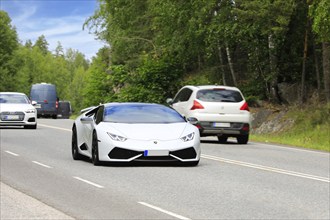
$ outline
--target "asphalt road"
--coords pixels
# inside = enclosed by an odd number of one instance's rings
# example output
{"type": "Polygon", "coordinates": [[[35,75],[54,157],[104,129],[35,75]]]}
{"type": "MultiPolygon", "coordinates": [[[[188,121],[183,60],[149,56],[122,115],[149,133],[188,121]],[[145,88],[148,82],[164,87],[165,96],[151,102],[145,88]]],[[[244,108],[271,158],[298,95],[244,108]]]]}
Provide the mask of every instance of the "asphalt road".
{"type": "Polygon", "coordinates": [[[73,161],[71,155],[71,132],[72,120],[39,119],[38,130],[25,130],[20,128],[0,129],[1,162],[1,219],[9,218],[23,218],[27,209],[31,209],[26,215],[35,211],[33,219],[66,219],[70,217],[77,219],[329,219],[330,196],[330,153],[251,142],[246,145],[238,145],[234,140],[226,144],[218,144],[214,138],[206,138],[202,140],[202,158],[198,167],[162,166],[158,165],[112,166],[93,166],[90,161],[73,161]],[[13,200],[22,198],[13,196],[8,199],[3,198],[16,192],[20,193],[40,204],[35,206],[20,205],[23,199],[15,206],[7,204],[13,200]],[[53,216],[37,216],[41,204],[55,212],[53,216]],[[7,213],[6,217],[2,213],[7,213]]]}

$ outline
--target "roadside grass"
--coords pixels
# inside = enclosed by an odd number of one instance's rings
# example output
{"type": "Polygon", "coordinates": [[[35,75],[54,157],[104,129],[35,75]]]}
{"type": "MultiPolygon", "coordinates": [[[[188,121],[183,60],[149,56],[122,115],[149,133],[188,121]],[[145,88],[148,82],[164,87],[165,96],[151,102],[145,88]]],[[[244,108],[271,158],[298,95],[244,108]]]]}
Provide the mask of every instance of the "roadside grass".
{"type": "Polygon", "coordinates": [[[296,107],[290,109],[286,117],[296,120],[293,126],[287,129],[280,132],[268,134],[252,134],[250,139],[254,141],[276,143],[306,148],[318,150],[326,151],[330,152],[330,104],[323,106],[308,106],[304,109],[296,107]]]}

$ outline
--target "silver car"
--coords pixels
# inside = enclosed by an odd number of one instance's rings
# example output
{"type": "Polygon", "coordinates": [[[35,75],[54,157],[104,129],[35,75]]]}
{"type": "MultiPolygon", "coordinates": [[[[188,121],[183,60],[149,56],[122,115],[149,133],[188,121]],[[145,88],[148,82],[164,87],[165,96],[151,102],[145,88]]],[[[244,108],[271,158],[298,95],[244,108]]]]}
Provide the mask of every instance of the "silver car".
{"type": "Polygon", "coordinates": [[[0,126],[24,126],[24,128],[33,129],[37,129],[37,112],[33,105],[37,103],[31,103],[27,96],[23,93],[9,92],[0,92],[0,126]]]}

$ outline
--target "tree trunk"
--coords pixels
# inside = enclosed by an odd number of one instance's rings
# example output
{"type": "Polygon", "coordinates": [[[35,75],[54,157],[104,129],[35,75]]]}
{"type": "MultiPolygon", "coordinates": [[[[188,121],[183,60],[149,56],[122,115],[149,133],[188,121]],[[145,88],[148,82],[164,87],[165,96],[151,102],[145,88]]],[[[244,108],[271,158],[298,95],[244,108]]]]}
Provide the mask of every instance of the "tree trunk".
{"type": "Polygon", "coordinates": [[[232,77],[234,86],[237,87],[237,83],[235,73],[233,66],[232,60],[229,48],[227,44],[226,45],[226,52],[229,65],[230,70],[232,77]]]}
{"type": "Polygon", "coordinates": [[[278,103],[282,102],[281,101],[278,91],[278,75],[277,62],[277,58],[275,52],[275,45],[274,41],[273,36],[271,33],[268,37],[268,41],[269,57],[270,72],[271,76],[270,89],[270,96],[271,100],[276,102],[278,103]]]}
{"type": "Polygon", "coordinates": [[[324,87],[326,99],[329,104],[330,102],[330,42],[323,42],[322,45],[323,66],[323,73],[324,87]]]}
{"type": "Polygon", "coordinates": [[[227,86],[225,85],[227,85],[225,74],[225,71],[223,62],[222,53],[222,49],[219,45],[218,50],[219,56],[220,68],[222,72],[222,77],[223,85],[227,86]]]}
{"type": "Polygon", "coordinates": [[[301,104],[303,104],[305,101],[305,86],[306,68],[307,51],[308,41],[308,24],[306,27],[305,34],[304,45],[303,60],[302,71],[301,86],[300,103],[301,104]]]}
{"type": "Polygon", "coordinates": [[[315,42],[313,42],[313,47],[314,61],[316,76],[317,80],[317,84],[318,98],[320,98],[321,90],[321,81],[319,67],[319,61],[317,55],[316,47],[315,46],[315,42]]]}

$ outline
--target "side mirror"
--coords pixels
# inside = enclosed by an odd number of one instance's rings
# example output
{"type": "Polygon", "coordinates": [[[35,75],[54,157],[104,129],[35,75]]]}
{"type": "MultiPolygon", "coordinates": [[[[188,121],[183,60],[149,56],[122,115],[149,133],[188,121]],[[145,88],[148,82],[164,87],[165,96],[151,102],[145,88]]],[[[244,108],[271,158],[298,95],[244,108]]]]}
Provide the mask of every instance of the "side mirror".
{"type": "Polygon", "coordinates": [[[89,124],[93,122],[93,118],[89,117],[84,117],[80,118],[80,121],[84,124],[89,124]]]}
{"type": "Polygon", "coordinates": [[[31,103],[33,106],[37,105],[37,102],[36,101],[32,101],[31,103]]]}
{"type": "Polygon", "coordinates": [[[171,98],[167,98],[166,100],[166,104],[167,103],[170,105],[174,104],[173,103],[173,99],[171,98]]]}
{"type": "Polygon", "coordinates": [[[199,124],[198,123],[198,119],[194,117],[190,117],[188,118],[187,119],[187,120],[190,124],[195,125],[199,124]]]}

